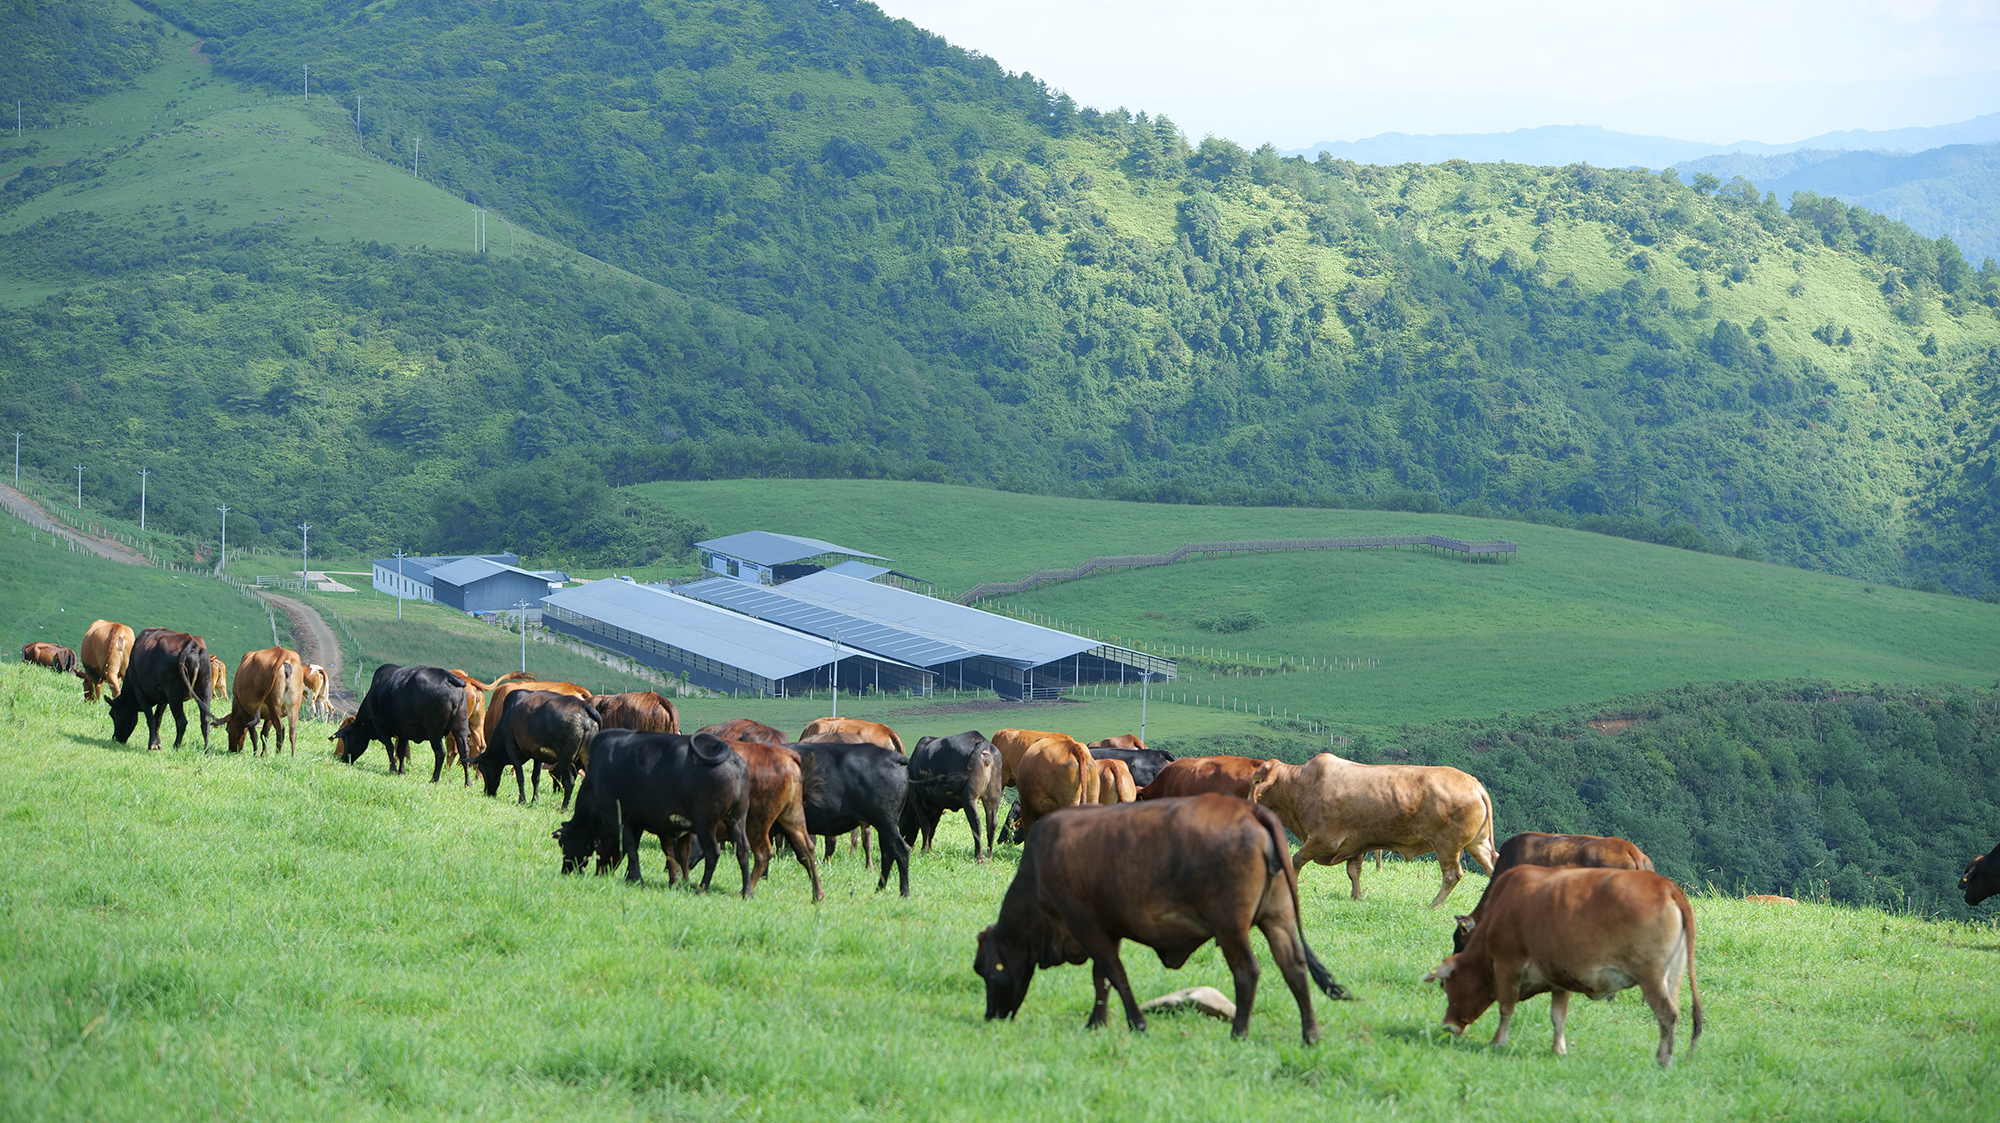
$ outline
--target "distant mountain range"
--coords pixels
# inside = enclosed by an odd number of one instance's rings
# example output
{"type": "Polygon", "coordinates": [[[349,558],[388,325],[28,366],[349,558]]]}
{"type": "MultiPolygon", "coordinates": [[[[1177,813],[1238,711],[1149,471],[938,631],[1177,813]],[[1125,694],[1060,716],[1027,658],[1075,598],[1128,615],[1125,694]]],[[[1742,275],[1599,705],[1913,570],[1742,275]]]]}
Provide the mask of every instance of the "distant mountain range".
{"type": "Polygon", "coordinates": [[[1392,132],[1352,142],[1327,142],[1285,153],[1313,158],[1322,150],[1342,159],[1371,164],[1436,163],[1455,158],[1484,163],[1505,161],[1539,165],[1586,163],[1601,167],[1677,168],[1685,181],[1704,171],[1725,180],[1739,175],[1786,201],[1798,190],[1830,195],[1898,219],[1929,237],[1951,236],[1973,263],[2000,253],[2000,118],[1996,112],[1953,124],[1919,128],[1836,131],[1786,144],[1747,141],[1720,145],[1625,133],[1591,126],[1547,126],[1504,133],[1419,136],[1392,132]]]}

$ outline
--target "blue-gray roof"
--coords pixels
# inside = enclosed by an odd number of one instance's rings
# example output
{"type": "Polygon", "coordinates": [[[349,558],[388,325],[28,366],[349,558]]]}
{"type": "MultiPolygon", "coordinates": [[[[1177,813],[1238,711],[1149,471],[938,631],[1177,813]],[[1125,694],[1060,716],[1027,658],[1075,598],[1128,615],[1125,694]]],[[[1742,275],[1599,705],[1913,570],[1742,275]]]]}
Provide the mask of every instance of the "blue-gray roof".
{"type": "Polygon", "coordinates": [[[785,595],[791,584],[773,588],[729,578],[718,577],[675,587],[675,594],[739,612],[747,616],[811,634],[829,643],[837,634],[843,647],[855,648],[922,668],[981,656],[985,652],[945,642],[842,611],[785,595]]]}
{"type": "Polygon", "coordinates": [[[485,560],[509,565],[520,562],[519,556],[509,552],[492,555],[407,556],[400,559],[393,557],[377,559],[372,564],[393,573],[399,572],[402,576],[427,580],[430,572],[450,564],[466,560],[470,557],[479,557],[485,560]]]}
{"type": "MultiPolygon", "coordinates": [[[[611,578],[551,593],[542,600],[545,605],[565,609],[774,681],[833,663],[832,645],[815,637],[667,592],[664,588],[639,585],[611,578]]],[[[860,651],[844,650],[843,658],[858,656],[860,651]]],[[[753,588],[739,581],[727,583],[753,588]]]]}
{"type": "Polygon", "coordinates": [[[430,572],[430,579],[462,588],[477,581],[502,573],[512,573],[542,581],[546,583],[567,578],[560,575],[553,577],[546,574],[528,571],[513,565],[503,564],[484,557],[467,557],[439,566],[430,572]]]}
{"type": "Polygon", "coordinates": [[[885,560],[878,556],[817,539],[759,531],[750,531],[696,543],[700,549],[767,566],[787,563],[827,554],[838,554],[852,557],[885,560]]]}

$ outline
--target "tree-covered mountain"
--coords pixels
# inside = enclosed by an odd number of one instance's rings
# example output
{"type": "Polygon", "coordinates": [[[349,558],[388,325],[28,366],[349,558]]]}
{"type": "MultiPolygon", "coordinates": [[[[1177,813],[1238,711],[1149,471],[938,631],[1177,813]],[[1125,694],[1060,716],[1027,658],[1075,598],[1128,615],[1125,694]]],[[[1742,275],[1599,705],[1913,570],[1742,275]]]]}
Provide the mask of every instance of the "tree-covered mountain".
{"type": "MultiPolygon", "coordinates": [[[[309,510],[357,545],[393,545],[421,515],[454,520],[451,496],[501,470],[624,481],[719,474],[883,474],[1166,500],[1448,505],[1551,519],[1612,516],[1694,524],[1713,542],[1752,544],[1774,559],[1881,578],[1937,578],[1968,592],[1993,588],[1999,560],[1955,545],[1985,540],[1977,432],[1991,431],[1992,403],[1974,391],[2000,367],[2000,269],[1975,270],[1951,244],[1822,196],[1781,203],[1750,188],[1591,168],[1463,164],[1377,168],[1186,138],[1165,118],[1088,107],[866,5],[818,0],[326,3],[158,0],[152,10],[204,35],[217,78],[288,96],[311,65],[313,105],[233,111],[305,114],[313,146],[408,169],[419,143],[424,178],[527,229],[627,271],[616,282],[546,252],[478,263],[440,236],[377,247],[332,239],[331,201],[275,215],[238,180],[181,178],[185,207],[119,201],[117,184],[175,144],[203,160],[249,134],[205,119],[16,178],[0,196],[0,256],[55,297],[8,313],[0,332],[9,422],[72,431],[129,410],[132,432],[185,435],[192,511],[248,474],[279,524],[309,510]]],[[[124,456],[121,434],[96,430],[103,455],[124,456]]]]}

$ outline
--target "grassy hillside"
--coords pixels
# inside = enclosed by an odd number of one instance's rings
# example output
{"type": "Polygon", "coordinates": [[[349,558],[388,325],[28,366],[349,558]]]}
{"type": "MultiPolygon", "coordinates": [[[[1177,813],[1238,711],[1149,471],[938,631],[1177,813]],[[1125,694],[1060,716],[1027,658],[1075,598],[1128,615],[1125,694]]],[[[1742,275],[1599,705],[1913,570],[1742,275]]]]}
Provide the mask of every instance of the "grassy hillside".
{"type": "MultiPolygon", "coordinates": [[[[315,755],[276,762],[114,751],[80,702],[14,667],[0,677],[0,712],[41,779],[0,793],[0,832],[10,853],[0,884],[11,924],[1,933],[0,1098],[9,1117],[208,1118],[254,1104],[259,1114],[385,1116],[496,1113],[590,1119],[633,1116],[926,1118],[1077,1111],[1167,1119],[1286,1114],[1463,1119],[1469,1102],[1509,1117],[1617,1114],[1620,1119],[1754,1119],[1781,1108],[1816,1117],[1966,1118],[1977,1114],[1987,1039],[2000,1030],[2000,1005],[1987,971],[1992,927],[1807,903],[1785,911],[1698,895],[1698,962],[1709,1032],[1670,1074],[1651,1066],[1651,1020],[1634,996],[1573,1010],[1568,1058],[1548,1056],[1544,999],[1526,1004],[1510,1051],[1490,1054],[1491,1013],[1461,1042],[1436,1030],[1443,999],[1417,980],[1448,947],[1448,919],[1422,907],[1435,887],[1434,866],[1391,863],[1358,903],[1326,890],[1325,870],[1307,873],[1304,931],[1360,1003],[1317,1005],[1327,1040],[1302,1049],[1291,1002],[1268,969],[1249,1042],[1233,1043],[1220,1023],[1161,1016],[1147,1035],[1085,1031],[1089,973],[1073,967],[1041,974],[1017,1022],[987,1024],[969,953],[1013,871],[1014,849],[977,868],[958,827],[913,868],[913,899],[887,898],[845,853],[826,867],[829,901],[808,908],[803,872],[781,863],[754,902],[666,891],[650,856],[647,887],[556,874],[553,805],[527,808],[380,772],[379,756],[350,769],[315,755]],[[117,860],[78,861],[116,842],[117,860]]],[[[1124,961],[1142,995],[1228,978],[1212,947],[1175,973],[1131,947],[1124,961]]]]}
{"type": "Polygon", "coordinates": [[[161,517],[190,525],[233,497],[278,527],[306,519],[359,548],[474,528],[489,545],[561,549],[611,565],[650,516],[607,508],[592,483],[723,476],[894,476],[1135,497],[1486,509],[1677,518],[1785,561],[1870,577],[1930,577],[1974,593],[1994,585],[1983,477],[1955,471],[1959,449],[1998,417],[1973,389],[1992,374],[2000,275],[1974,272],[1954,247],[1829,199],[1774,200],[1637,173],[1456,164],[1385,169],[1289,160],[1213,138],[1191,148],[1169,121],[1091,109],[863,5],[636,3],[332,6],[169,0],[152,8],[184,26],[155,70],[81,120],[139,120],[146,97],[210,109],[177,129],[115,133],[0,192],[0,253],[16,299],[56,294],[0,321],[5,418],[38,434],[30,462],[53,467],[84,451],[122,481],[142,446],[175,445],[184,503],[161,517]],[[552,247],[503,258],[505,223],[489,223],[483,261],[470,252],[474,204],[646,279],[628,282],[552,247]],[[537,519],[466,518],[461,492],[536,495],[537,519]],[[436,192],[402,177],[420,142],[436,192]],[[321,98],[294,101],[300,64],[312,64],[321,98]],[[213,72],[185,51],[199,28],[213,72]]]}

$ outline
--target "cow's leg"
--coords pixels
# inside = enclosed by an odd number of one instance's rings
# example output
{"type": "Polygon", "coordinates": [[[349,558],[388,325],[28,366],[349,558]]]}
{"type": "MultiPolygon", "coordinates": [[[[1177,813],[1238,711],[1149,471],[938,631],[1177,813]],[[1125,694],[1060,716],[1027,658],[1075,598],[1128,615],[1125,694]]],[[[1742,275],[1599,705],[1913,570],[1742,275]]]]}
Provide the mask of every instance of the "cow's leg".
{"type": "Polygon", "coordinates": [[[537,759],[532,763],[532,782],[533,800],[538,803],[539,797],[539,785],[543,768],[541,760],[537,759]]]}
{"type": "MultiPolygon", "coordinates": [[[[1649,1007],[1653,1012],[1659,1028],[1659,1042],[1656,1052],[1656,1061],[1663,1067],[1671,1067],[1673,1059],[1674,1039],[1679,1018],[1677,996],[1668,989],[1656,983],[1649,984],[1642,982],[1642,992],[1649,1007]]],[[[1678,971],[1674,980],[1678,982],[1678,971]]]]}
{"type": "Polygon", "coordinates": [[[626,880],[630,883],[643,883],[639,857],[639,849],[643,833],[634,825],[624,824],[622,828],[624,850],[627,860],[626,880]]]}
{"type": "Polygon", "coordinates": [[[871,829],[865,825],[855,832],[859,837],[864,860],[864,869],[874,868],[871,850],[871,829]]]}
{"type": "Polygon", "coordinates": [[[1481,838],[1466,848],[1466,852],[1486,875],[1491,876],[1497,862],[1497,852],[1489,840],[1481,838]]]}
{"type": "Polygon", "coordinates": [[[446,753],[443,736],[431,738],[434,755],[434,766],[432,780],[433,785],[439,781],[443,768],[446,762],[446,753]]]}
{"type": "Polygon", "coordinates": [[[171,704],[171,710],[174,720],[176,736],[174,748],[178,750],[182,745],[187,725],[187,720],[184,709],[184,702],[176,701],[171,704]]]}
{"type": "MultiPolygon", "coordinates": [[[[1351,897],[1355,900],[1362,899],[1361,877],[1363,870],[1363,855],[1357,855],[1347,861],[1346,866],[1351,885],[1351,897]]],[[[1433,907],[1437,906],[1435,901],[1433,907]]]]}
{"type": "MultiPolygon", "coordinates": [[[[728,824],[729,837],[741,872],[741,897],[748,899],[754,896],[755,883],[752,876],[752,854],[745,817],[739,815],[731,819],[728,824]]],[[[768,831],[766,831],[765,854],[759,865],[768,863],[768,831]]]]}
{"type": "Polygon", "coordinates": [[[837,851],[837,847],[839,836],[834,834],[826,835],[824,860],[830,861],[837,851]]]}
{"type": "Polygon", "coordinates": [[[888,822],[886,818],[874,826],[880,836],[882,857],[880,876],[878,880],[878,892],[886,886],[890,865],[894,865],[898,871],[900,895],[906,898],[910,896],[909,871],[911,848],[892,827],[884,825],[888,822]]]}
{"type": "Polygon", "coordinates": [[[689,835],[682,833],[670,837],[665,835],[661,836],[661,846],[665,861],[665,866],[671,888],[683,880],[692,880],[688,873],[690,867],[688,857],[692,842],[689,835]]]}
{"type": "Polygon", "coordinates": [[[1553,1051],[1557,1056],[1566,1055],[1567,1051],[1565,1032],[1565,1025],[1571,991],[1556,989],[1551,991],[1551,1019],[1553,1031],[1553,1051]]]}
{"type": "Polygon", "coordinates": [[[164,703],[145,710],[149,731],[149,751],[162,750],[163,744],[160,735],[160,726],[165,715],[166,707],[164,703]]]}
{"type": "Polygon", "coordinates": [[[1247,1037],[1260,971],[1260,966],[1248,940],[1247,930],[1241,933],[1222,931],[1216,932],[1216,941],[1231,972],[1234,984],[1236,1009],[1232,1027],[1232,1037],[1247,1037]]]}
{"type": "Polygon", "coordinates": [[[986,853],[989,858],[993,854],[995,843],[995,836],[998,819],[997,811],[999,803],[998,797],[983,800],[985,813],[986,853]]]}
{"type": "Polygon", "coordinates": [[[1462,876],[1460,853],[1458,849],[1441,847],[1438,851],[1439,862],[1442,878],[1442,887],[1429,906],[1434,909],[1440,907],[1449,897],[1462,876]]]}
{"type": "Polygon", "coordinates": [[[1086,1028],[1093,1030],[1102,1028],[1108,1023],[1108,1003],[1110,991],[1110,980],[1100,961],[1093,960],[1094,1005],[1086,1023],[1086,1028]]]}
{"type": "MultiPolygon", "coordinates": [[[[964,812],[971,831],[975,855],[975,861],[983,863],[985,859],[981,848],[980,827],[977,800],[966,800],[964,812]]],[[[927,836],[925,848],[927,852],[930,848],[930,841],[927,836]]]]}
{"type": "MultiPolygon", "coordinates": [[[[1302,1035],[1306,1044],[1314,1044],[1320,1039],[1320,1032],[1311,1000],[1309,975],[1303,941],[1295,935],[1296,917],[1283,921],[1267,918],[1259,923],[1273,957],[1300,1010],[1302,1035]]],[[[1239,1000],[1239,1011],[1244,1007],[1239,1000]]],[[[1282,880],[1273,883],[1282,886],[1282,880]]]]}
{"type": "Polygon", "coordinates": [[[1119,955],[1119,947],[1117,939],[1100,936],[1096,942],[1101,945],[1102,950],[1085,947],[1091,953],[1094,969],[1103,971],[1118,991],[1130,1029],[1137,1032],[1144,1032],[1148,1023],[1138,1005],[1119,955]]]}
{"type": "Polygon", "coordinates": [[[720,847],[715,838],[717,823],[703,818],[694,818],[693,823],[692,838],[695,846],[699,848],[701,860],[704,866],[704,875],[699,887],[700,891],[705,893],[709,890],[715,869],[720,859],[720,847]]]}
{"type": "Polygon", "coordinates": [[[556,778],[561,787],[562,793],[561,811],[567,811],[570,805],[574,787],[574,773],[567,768],[557,774],[556,778]]]}
{"type": "Polygon", "coordinates": [[[812,888],[812,899],[816,904],[824,900],[824,895],[812,845],[801,820],[798,824],[783,823],[783,829],[795,856],[807,871],[812,888]]]}

